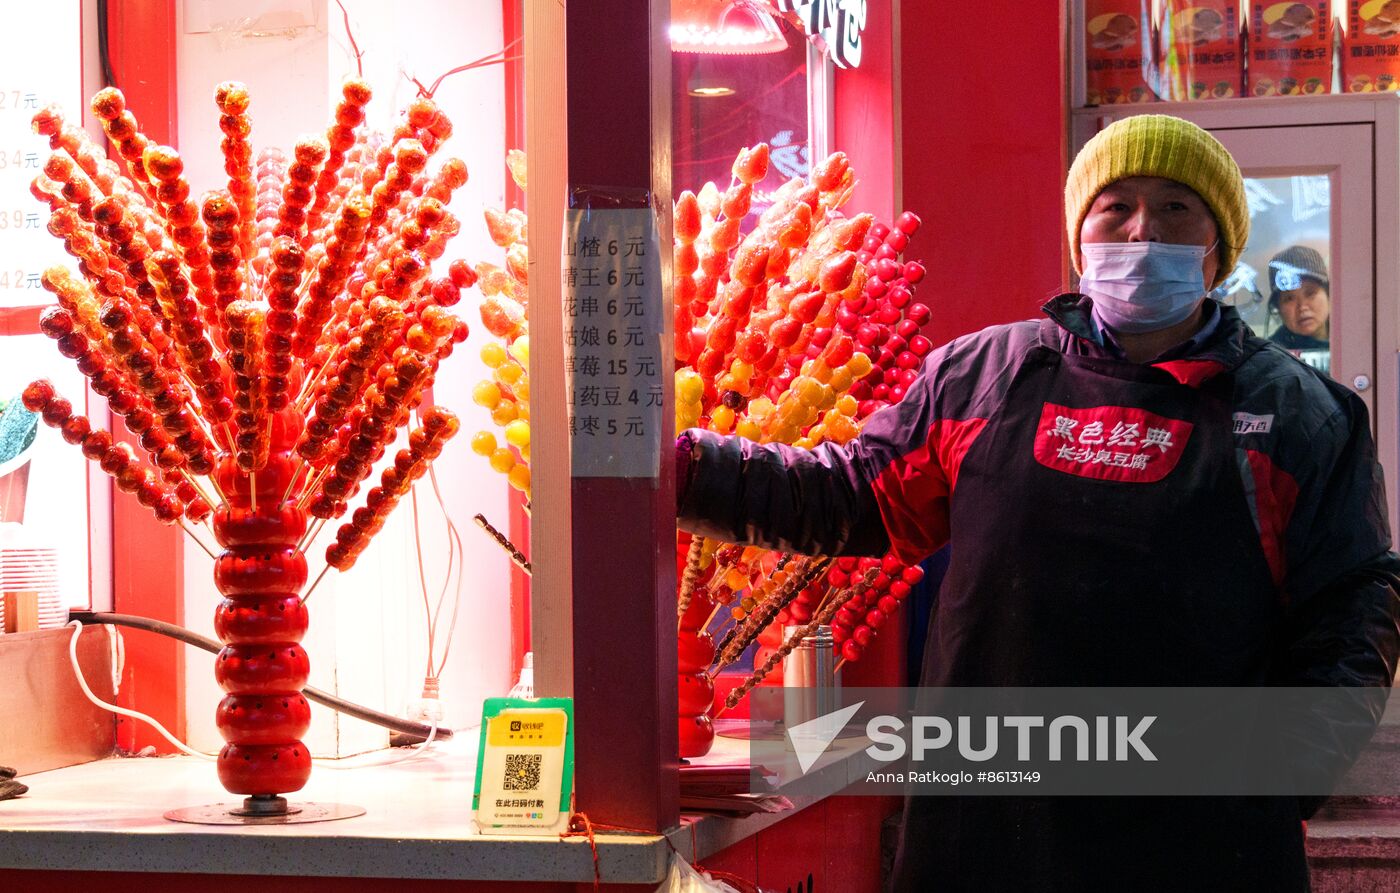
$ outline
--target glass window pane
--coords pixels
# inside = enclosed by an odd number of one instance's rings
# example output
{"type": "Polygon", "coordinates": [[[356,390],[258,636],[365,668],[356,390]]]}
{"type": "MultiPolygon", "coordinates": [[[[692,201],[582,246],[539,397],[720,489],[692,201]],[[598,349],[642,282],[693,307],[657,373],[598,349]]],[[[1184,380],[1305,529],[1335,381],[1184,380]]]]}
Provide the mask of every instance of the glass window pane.
{"type": "Polygon", "coordinates": [[[1267,337],[1322,371],[1330,370],[1331,267],[1330,238],[1331,215],[1331,180],[1325,175],[1245,179],[1251,217],[1250,239],[1232,276],[1215,294],[1225,303],[1235,307],[1257,335],[1267,337]]]}
{"type": "Polygon", "coordinates": [[[79,2],[16,4],[5,13],[11,34],[42,35],[42,39],[13,40],[0,57],[0,308],[51,303],[52,297],[40,285],[40,275],[46,267],[68,260],[61,242],[46,232],[47,211],[30,193],[30,184],[50,152],[45,139],[32,133],[31,118],[38,109],[58,103],[73,123],[81,122],[84,105],[81,84],[82,64],[79,2]]]}
{"type": "Polygon", "coordinates": [[[761,142],[769,143],[771,152],[768,178],[755,185],[750,225],[769,204],[768,196],[790,178],[806,176],[809,167],[806,39],[783,24],[781,33],[788,46],[780,52],[746,55],[729,55],[705,52],[674,52],[673,57],[673,184],[677,194],[686,189],[697,190],[708,180],[723,188],[730,184],[730,168],[739,149],[761,142]]]}
{"type": "MultiPolygon", "coordinates": [[[[42,335],[6,337],[0,341],[6,360],[0,364],[0,400],[7,404],[0,418],[0,548],[22,550],[28,564],[56,564],[55,586],[63,606],[90,607],[89,465],[79,450],[63,442],[59,434],[23,409],[19,399],[22,389],[37,376],[35,369],[43,369],[59,393],[74,402],[74,413],[90,414],[84,403],[86,393],[84,380],[72,362],[59,361],[53,342],[42,335]]],[[[51,583],[36,567],[32,579],[47,591],[51,583]]],[[[94,420],[97,427],[105,427],[105,404],[94,420]]],[[[5,573],[18,578],[6,552],[5,573]]]]}

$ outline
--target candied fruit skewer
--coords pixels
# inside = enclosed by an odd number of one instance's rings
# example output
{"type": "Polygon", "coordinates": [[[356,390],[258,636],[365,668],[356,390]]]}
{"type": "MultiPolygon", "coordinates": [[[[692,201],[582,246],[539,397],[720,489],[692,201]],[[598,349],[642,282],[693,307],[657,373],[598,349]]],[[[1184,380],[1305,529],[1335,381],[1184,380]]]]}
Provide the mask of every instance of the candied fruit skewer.
{"type": "Polygon", "coordinates": [[[256,170],[256,209],[254,221],[255,241],[252,265],[255,275],[266,278],[269,272],[271,246],[282,201],[282,190],[285,183],[287,163],[282,151],[271,146],[259,152],[256,170]]]}
{"type": "Polygon", "coordinates": [[[238,207],[233,197],[221,189],[206,194],[201,203],[201,217],[206,229],[206,241],[209,247],[209,260],[215,305],[222,316],[228,305],[243,297],[245,286],[244,258],[239,244],[240,232],[238,207]]]}
{"type": "Polygon", "coordinates": [[[259,305],[249,300],[237,300],[224,310],[229,346],[227,358],[233,374],[235,414],[235,454],[238,467],[246,474],[252,474],[266,466],[270,451],[269,415],[262,385],[263,343],[266,310],[259,305]]]}
{"type": "Polygon", "coordinates": [[[792,633],[779,649],[727,696],[724,709],[732,708],[755,686],[759,684],[805,637],[812,635],[821,625],[829,625],[838,610],[857,596],[869,589],[875,577],[879,572],[878,568],[871,568],[857,585],[852,586],[830,598],[809,622],[792,633]]]}
{"type": "Polygon", "coordinates": [[[160,366],[154,352],[141,336],[133,321],[132,313],[125,305],[109,302],[102,306],[98,319],[106,333],[104,343],[108,351],[131,376],[139,390],[147,397],[161,424],[184,455],[192,472],[199,475],[212,473],[215,453],[213,444],[190,407],[194,399],[183,379],[160,366]]]}
{"type": "Polygon", "coordinates": [[[797,598],[799,594],[823,576],[831,565],[831,558],[820,558],[797,568],[788,567],[788,576],[762,598],[756,598],[756,604],[743,620],[733,628],[733,639],[721,651],[716,667],[712,672],[717,672],[737,661],[765,628],[776,619],[780,611],[797,598]]]}
{"type": "Polygon", "coordinates": [[[183,174],[183,161],[173,148],[152,144],[146,147],[143,157],[145,170],[155,187],[155,198],[167,223],[169,236],[187,269],[187,274],[203,309],[204,318],[217,343],[222,343],[221,331],[222,319],[213,282],[213,273],[205,229],[198,206],[190,197],[190,187],[183,174]]]}
{"type": "Polygon", "coordinates": [[[269,412],[276,414],[286,408],[291,398],[291,377],[294,369],[293,342],[297,321],[298,294],[308,254],[290,237],[280,236],[275,239],[270,252],[272,263],[265,288],[268,304],[265,356],[266,372],[265,385],[269,412]]]}
{"type": "Polygon", "coordinates": [[[162,485],[153,470],[142,466],[132,449],[126,444],[114,444],[109,433],[94,429],[86,417],[73,413],[71,402],[57,394],[48,380],[37,380],[26,387],[22,395],[22,402],[26,409],[40,414],[46,424],[59,430],[66,442],[80,446],[85,456],[99,463],[102,470],[111,476],[122,491],[135,495],[140,503],[154,512],[158,520],[166,524],[177,523],[186,509],[172,488],[162,485]]]}
{"type": "MultiPolygon", "coordinates": [[[[129,180],[121,176],[119,165],[106,157],[104,152],[88,136],[85,130],[68,123],[57,106],[50,106],[34,114],[32,125],[36,133],[49,136],[50,147],[56,151],[66,152],[93,183],[101,195],[129,198],[138,193],[129,180]]],[[[143,199],[130,203],[129,209],[136,219],[152,250],[162,247],[166,239],[162,223],[143,199]]]]}
{"type": "Polygon", "coordinates": [[[124,95],[116,87],[107,87],[95,94],[90,104],[90,109],[99,120],[104,132],[126,164],[129,177],[147,198],[154,198],[157,185],[151,181],[145,166],[144,153],[151,141],[141,132],[136,117],[126,108],[124,95]]]}
{"type": "Polygon", "coordinates": [[[184,454],[175,446],[172,438],[158,423],[149,402],[130,379],[110,363],[99,347],[100,342],[93,342],[79,328],[71,312],[64,307],[48,307],[40,317],[40,332],[55,341],[60,354],[75,361],[95,392],[106,399],[110,410],[122,419],[128,430],[139,439],[141,446],[148,454],[152,465],[177,475],[188,465],[184,454]]]}
{"type": "Polygon", "coordinates": [[[219,127],[224,135],[220,145],[225,161],[225,172],[228,177],[227,189],[238,209],[238,245],[241,257],[246,261],[254,256],[256,228],[256,183],[253,177],[253,156],[251,142],[251,120],[248,114],[250,99],[246,85],[236,81],[226,81],[216,87],[214,99],[220,113],[219,127]]]}
{"type": "Polygon", "coordinates": [[[395,379],[381,392],[377,386],[369,388],[353,436],[348,439],[345,453],[326,466],[330,473],[321,481],[308,506],[309,513],[322,518],[337,517],[345,511],[345,501],[371,472],[376,450],[380,451],[394,439],[396,429],[407,422],[409,401],[416,385],[420,386],[431,373],[429,359],[411,350],[406,352],[395,362],[395,379]]]}
{"type": "MultiPolygon", "coordinates": [[[[170,325],[170,331],[181,366],[195,390],[206,418],[217,432],[223,431],[225,424],[232,418],[233,406],[226,392],[224,370],[208,337],[201,316],[201,308],[191,293],[193,288],[185,276],[179,258],[170,251],[158,251],[147,260],[148,275],[156,290],[157,298],[170,325]]],[[[232,443],[223,443],[224,448],[231,448],[232,443]]]]}
{"type": "Polygon", "coordinates": [[[369,373],[378,367],[376,360],[384,344],[403,323],[406,317],[402,310],[386,299],[378,299],[373,304],[370,317],[366,319],[354,338],[350,339],[340,353],[327,361],[334,371],[325,378],[313,412],[309,413],[306,427],[296,448],[297,453],[307,461],[318,462],[329,440],[346,416],[359,400],[369,381],[369,373]]]}
{"type": "Polygon", "coordinates": [[[344,290],[353,272],[368,230],[371,206],[362,196],[352,196],[343,206],[334,223],[334,235],[326,243],[326,253],[311,279],[305,300],[299,305],[297,324],[293,340],[293,354],[304,362],[311,357],[332,316],[334,299],[344,290]]]}
{"type": "Polygon", "coordinates": [[[293,161],[287,168],[274,236],[289,236],[305,247],[308,232],[307,225],[308,209],[314,198],[314,189],[320,172],[329,154],[329,149],[325,141],[319,137],[304,137],[295,144],[293,161]]]}
{"type": "Polygon", "coordinates": [[[346,78],[341,88],[342,96],[336,107],[334,123],[329,126],[325,139],[330,152],[318,176],[314,199],[307,215],[307,230],[319,237],[324,218],[337,192],[348,153],[356,144],[356,128],[365,121],[365,108],[373,95],[370,85],[360,77],[346,78]]]}
{"type": "Polygon", "coordinates": [[[381,472],[381,484],[367,492],[365,505],[354,512],[350,520],[338,529],[335,542],[328,546],[326,556],[328,564],[343,572],[351,567],[368,542],[382,527],[386,519],[414,482],[426,473],[429,463],[440,454],[445,445],[460,429],[460,423],[455,415],[440,407],[433,406],[424,412],[421,425],[409,434],[409,448],[398,451],[393,465],[381,472]]]}
{"type": "Polygon", "coordinates": [[[397,207],[402,194],[410,188],[415,177],[422,173],[430,156],[420,139],[402,139],[392,146],[393,160],[385,169],[383,179],[373,185],[372,189],[367,189],[372,201],[370,223],[366,238],[367,244],[376,241],[385,229],[392,211],[397,207]]]}

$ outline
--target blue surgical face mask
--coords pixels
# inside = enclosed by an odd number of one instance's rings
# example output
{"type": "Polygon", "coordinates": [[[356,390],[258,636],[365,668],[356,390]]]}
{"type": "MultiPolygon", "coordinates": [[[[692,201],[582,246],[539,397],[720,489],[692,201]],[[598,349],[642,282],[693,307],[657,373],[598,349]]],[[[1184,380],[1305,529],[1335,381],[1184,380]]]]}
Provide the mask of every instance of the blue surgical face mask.
{"type": "Polygon", "coordinates": [[[1214,247],[1146,242],[1082,244],[1083,266],[1079,290],[1093,300],[1096,314],[1112,330],[1130,333],[1154,332],[1181,323],[1189,317],[1207,293],[1202,267],[1204,259],[1214,247]]]}

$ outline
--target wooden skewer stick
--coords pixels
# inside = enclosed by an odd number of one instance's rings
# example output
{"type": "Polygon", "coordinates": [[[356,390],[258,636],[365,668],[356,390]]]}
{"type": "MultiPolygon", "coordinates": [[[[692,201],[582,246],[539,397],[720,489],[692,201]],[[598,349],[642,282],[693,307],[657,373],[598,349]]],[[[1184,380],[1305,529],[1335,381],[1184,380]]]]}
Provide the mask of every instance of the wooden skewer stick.
{"type": "Polygon", "coordinates": [[[187,469],[182,467],[179,472],[197,491],[200,497],[204,499],[209,505],[211,509],[217,506],[219,501],[212,498],[209,492],[201,485],[196,477],[190,473],[187,469]]]}
{"type": "Polygon", "coordinates": [[[306,505],[313,497],[322,480],[331,470],[331,466],[329,464],[321,470],[306,489],[299,495],[297,505],[298,509],[304,509],[306,505]]]}
{"type": "Polygon", "coordinates": [[[249,478],[250,502],[251,510],[255,516],[257,512],[257,496],[256,471],[254,470],[249,472],[248,478],[249,478]]]}
{"type": "Polygon", "coordinates": [[[331,568],[329,563],[316,578],[300,600],[299,604],[304,604],[331,568]]]}
{"type": "Polygon", "coordinates": [[[295,404],[298,410],[304,414],[306,406],[314,394],[321,378],[326,370],[330,365],[330,361],[326,360],[307,381],[302,390],[298,395],[295,404]]]}
{"type": "Polygon", "coordinates": [[[846,658],[842,657],[836,664],[834,668],[833,673],[839,673],[844,665],[848,662],[846,658]]]}
{"type": "Polygon", "coordinates": [[[478,513],[474,517],[475,522],[505,550],[516,565],[527,574],[532,574],[531,563],[523,553],[503,534],[492,525],[482,514],[478,513]]]}
{"type": "Polygon", "coordinates": [[[180,521],[177,521],[178,526],[202,549],[208,554],[211,559],[217,559],[215,555],[190,528],[180,521]]]}
{"type": "Polygon", "coordinates": [[[721,610],[726,606],[722,604],[716,604],[711,613],[699,629],[702,632],[707,631],[710,625],[721,610]]]}
{"type": "Polygon", "coordinates": [[[280,506],[286,503],[292,491],[301,477],[302,473],[309,464],[302,462],[296,469],[286,488],[278,501],[278,505],[280,506]]]}
{"type": "Polygon", "coordinates": [[[306,533],[297,547],[297,552],[304,552],[315,540],[319,535],[329,519],[317,519],[313,524],[309,525],[306,533]]]}

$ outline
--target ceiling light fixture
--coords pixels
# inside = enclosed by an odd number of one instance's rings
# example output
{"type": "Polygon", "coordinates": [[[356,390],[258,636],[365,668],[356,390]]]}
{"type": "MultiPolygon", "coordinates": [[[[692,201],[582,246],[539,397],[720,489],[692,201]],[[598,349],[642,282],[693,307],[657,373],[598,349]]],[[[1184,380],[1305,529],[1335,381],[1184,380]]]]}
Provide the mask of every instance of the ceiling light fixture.
{"type": "Polygon", "coordinates": [[[672,23],[669,30],[672,51],[677,52],[740,55],[776,53],[787,49],[788,45],[775,19],[754,0],[734,0],[725,4],[712,0],[672,0],[672,23]],[[720,10],[716,17],[713,10],[720,10]]]}

